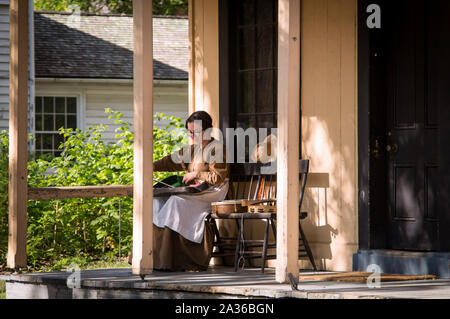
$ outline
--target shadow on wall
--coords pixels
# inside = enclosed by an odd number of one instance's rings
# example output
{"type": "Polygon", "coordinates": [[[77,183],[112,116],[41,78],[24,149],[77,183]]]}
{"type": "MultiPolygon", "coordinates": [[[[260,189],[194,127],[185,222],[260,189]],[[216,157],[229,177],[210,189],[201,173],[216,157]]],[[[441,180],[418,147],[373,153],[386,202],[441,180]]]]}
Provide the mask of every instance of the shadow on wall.
{"type": "MultiPolygon", "coordinates": [[[[354,143],[345,143],[339,129],[330,133],[326,121],[320,120],[315,117],[303,118],[303,158],[310,160],[310,171],[304,199],[301,210],[308,213],[307,218],[301,220],[303,230],[311,248],[317,267],[322,270],[350,271],[352,269],[353,255],[357,250],[357,230],[358,218],[357,211],[355,158],[354,143]]],[[[245,222],[244,236],[248,239],[262,239],[264,235],[264,221],[250,220],[245,222]]],[[[307,258],[301,258],[300,269],[312,269],[312,266],[307,258]]],[[[260,259],[252,260],[250,264],[256,266],[260,266],[260,259]]],[[[235,235],[235,225],[230,224],[230,234],[235,235]]],[[[268,254],[274,254],[275,250],[269,249],[268,254]]],[[[268,240],[274,240],[272,231],[268,240]]],[[[352,135],[347,131],[349,138],[352,135]]]]}
{"type": "MultiPolygon", "coordinates": [[[[306,196],[302,211],[308,211],[308,217],[301,221],[303,230],[312,250],[318,269],[324,270],[327,268],[326,261],[328,259],[332,259],[333,255],[331,247],[332,240],[338,236],[339,232],[337,228],[333,228],[327,221],[327,188],[321,187],[314,187],[314,188],[307,190],[306,196]],[[305,209],[305,207],[310,207],[309,209],[305,209]]],[[[306,264],[306,269],[310,269],[306,264]]]]}
{"type": "Polygon", "coordinates": [[[358,219],[355,193],[356,194],[355,148],[353,139],[345,140],[345,134],[350,137],[353,124],[348,127],[333,125],[334,121],[322,120],[315,116],[302,118],[302,149],[303,158],[310,159],[310,172],[302,210],[308,212],[308,217],[302,221],[302,226],[311,247],[316,263],[320,269],[343,270],[351,269],[352,263],[352,254],[357,250],[357,225],[358,219]]]}

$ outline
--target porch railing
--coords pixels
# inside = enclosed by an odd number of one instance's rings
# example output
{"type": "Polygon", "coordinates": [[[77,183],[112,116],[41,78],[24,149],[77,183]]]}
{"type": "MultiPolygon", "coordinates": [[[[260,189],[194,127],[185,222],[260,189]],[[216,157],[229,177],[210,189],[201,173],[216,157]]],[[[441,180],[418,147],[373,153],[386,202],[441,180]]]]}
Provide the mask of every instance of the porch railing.
{"type": "Polygon", "coordinates": [[[104,185],[102,186],[74,186],[54,187],[32,188],[28,188],[28,200],[46,200],[57,199],[80,198],[89,198],[112,197],[133,197],[133,185],[104,185]]]}
{"type": "Polygon", "coordinates": [[[133,197],[133,185],[105,185],[101,186],[70,186],[56,187],[28,188],[28,200],[52,200],[76,198],[102,198],[119,197],[119,205],[118,209],[119,213],[119,258],[122,257],[121,250],[121,197],[133,197]]]}

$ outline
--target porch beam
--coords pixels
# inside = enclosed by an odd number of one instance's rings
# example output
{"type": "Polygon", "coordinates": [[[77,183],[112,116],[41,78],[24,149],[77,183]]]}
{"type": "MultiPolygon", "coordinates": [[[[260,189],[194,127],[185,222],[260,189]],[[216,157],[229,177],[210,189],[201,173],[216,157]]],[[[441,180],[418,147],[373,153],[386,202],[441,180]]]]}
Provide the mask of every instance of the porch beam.
{"type": "Polygon", "coordinates": [[[214,127],[219,127],[219,21],[219,0],[188,0],[189,33],[189,114],[195,111],[206,111],[211,115],[214,127]]]}
{"type": "Polygon", "coordinates": [[[10,89],[9,126],[9,186],[8,190],[9,206],[9,224],[8,247],[7,263],[8,267],[13,268],[26,267],[27,263],[26,248],[27,216],[27,170],[28,148],[27,140],[28,128],[28,36],[29,29],[28,16],[28,8],[29,4],[28,0],[10,0],[10,89]]]}
{"type": "Polygon", "coordinates": [[[138,275],[151,274],[153,269],[153,156],[153,51],[152,28],[152,1],[144,0],[133,0],[134,32],[134,163],[133,214],[133,246],[132,273],[138,275]]]}
{"type": "Polygon", "coordinates": [[[278,102],[278,147],[277,174],[277,248],[276,281],[283,283],[289,282],[289,272],[293,275],[295,282],[299,279],[298,260],[299,206],[299,137],[300,79],[300,0],[279,0],[278,15],[278,102]]]}

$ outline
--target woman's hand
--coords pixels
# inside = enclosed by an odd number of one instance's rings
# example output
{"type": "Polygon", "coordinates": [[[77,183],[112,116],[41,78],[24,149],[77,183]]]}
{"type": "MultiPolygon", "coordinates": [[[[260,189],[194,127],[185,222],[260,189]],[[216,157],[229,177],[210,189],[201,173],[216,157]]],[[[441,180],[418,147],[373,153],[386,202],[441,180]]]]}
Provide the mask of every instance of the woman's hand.
{"type": "Polygon", "coordinates": [[[192,172],[188,173],[184,176],[182,181],[183,183],[188,185],[190,183],[195,180],[198,176],[198,172],[192,172]]]}

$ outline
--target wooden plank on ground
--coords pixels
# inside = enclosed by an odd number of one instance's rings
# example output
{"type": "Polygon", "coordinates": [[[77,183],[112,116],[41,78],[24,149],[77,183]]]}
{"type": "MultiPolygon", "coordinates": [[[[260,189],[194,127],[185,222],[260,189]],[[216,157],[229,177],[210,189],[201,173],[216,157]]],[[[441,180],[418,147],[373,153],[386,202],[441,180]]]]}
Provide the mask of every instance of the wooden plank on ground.
{"type": "MultiPolygon", "coordinates": [[[[329,281],[352,282],[365,283],[370,276],[375,274],[368,272],[342,272],[340,273],[314,274],[312,275],[300,275],[299,278],[300,281],[329,281]]],[[[420,280],[435,280],[437,277],[434,275],[412,275],[390,274],[380,274],[380,282],[397,281],[420,280]]]]}

